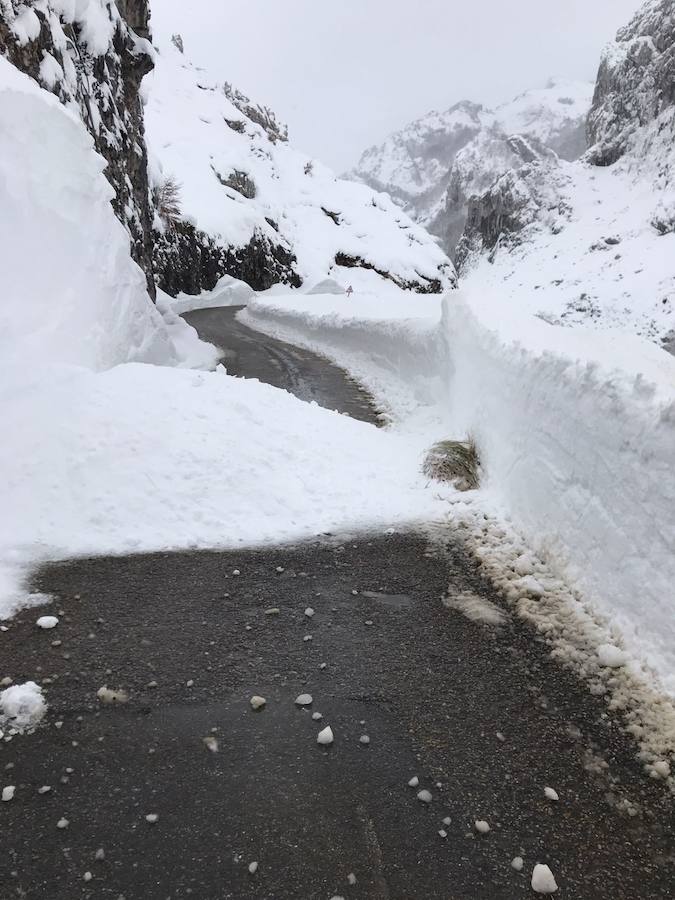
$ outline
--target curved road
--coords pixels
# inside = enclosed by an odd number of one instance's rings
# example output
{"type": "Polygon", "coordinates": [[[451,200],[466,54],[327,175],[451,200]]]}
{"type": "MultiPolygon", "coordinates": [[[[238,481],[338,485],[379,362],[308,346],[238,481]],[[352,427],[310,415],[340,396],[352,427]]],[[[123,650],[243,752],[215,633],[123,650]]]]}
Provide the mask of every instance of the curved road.
{"type": "MultiPolygon", "coordinates": [[[[35,610],[21,612],[2,636],[1,677],[42,679],[51,706],[44,728],[0,744],[2,783],[17,786],[13,801],[0,804],[0,898],[151,900],[332,900],[509,900],[533,896],[529,880],[535,862],[550,864],[565,900],[651,900],[673,896],[674,833],[672,806],[660,787],[641,775],[632,747],[606,713],[605,704],[552,662],[545,647],[526,625],[510,616],[497,628],[470,621],[439,603],[442,594],[469,590],[502,605],[460,546],[430,547],[422,535],[336,537],[295,547],[222,553],[181,553],[84,560],[47,566],[38,575],[35,586],[58,597],[54,609],[62,617],[56,633],[37,630],[35,610]],[[102,707],[95,693],[104,684],[129,691],[127,704],[102,707]],[[317,746],[317,732],[328,723],[336,734],[332,747],[317,746]],[[296,696],[309,691],[314,699],[309,710],[295,706],[296,696]],[[265,709],[253,713],[248,702],[254,694],[267,698],[265,709]],[[420,787],[432,792],[430,805],[415,798],[420,787]],[[544,797],[545,785],[559,791],[558,803],[544,797]],[[488,820],[490,832],[477,834],[475,820],[488,820]],[[516,855],[525,858],[522,873],[510,866],[516,855]]],[[[225,346],[234,372],[259,375],[296,390],[301,382],[317,400],[340,407],[348,395],[365,411],[366,397],[335,369],[317,358],[233,325],[231,309],[188,316],[204,336],[225,346]]]]}

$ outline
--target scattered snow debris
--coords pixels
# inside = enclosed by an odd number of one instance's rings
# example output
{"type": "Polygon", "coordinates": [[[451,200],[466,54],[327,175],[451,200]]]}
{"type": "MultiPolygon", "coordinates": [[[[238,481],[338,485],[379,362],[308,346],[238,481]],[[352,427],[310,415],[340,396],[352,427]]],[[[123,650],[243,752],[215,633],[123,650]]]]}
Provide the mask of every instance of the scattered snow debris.
{"type": "Polygon", "coordinates": [[[93,877],[91,872],[90,871],[86,871],[83,876],[84,881],[87,882],[91,881],[93,877]]]}
{"type": "Polygon", "coordinates": [[[545,894],[551,894],[557,891],[558,887],[552,872],[547,865],[537,864],[534,868],[531,881],[532,888],[536,893],[545,894]]]}
{"type": "Polygon", "coordinates": [[[414,788],[418,787],[420,782],[419,783],[419,778],[416,776],[414,776],[409,780],[408,785],[409,787],[414,788]]]}
{"type": "Polygon", "coordinates": [[[313,640],[313,636],[310,634],[303,636],[303,641],[306,642],[312,641],[313,640]]]}
{"type": "Polygon", "coordinates": [[[94,857],[96,861],[101,861],[105,859],[105,852],[103,848],[99,848],[96,852],[94,857]]]}
{"type": "Polygon", "coordinates": [[[69,824],[69,820],[64,817],[62,817],[62,818],[58,820],[56,827],[62,830],[68,827],[70,823],[69,824]]]}
{"type": "Polygon", "coordinates": [[[389,528],[384,531],[385,535],[393,535],[396,533],[396,529],[392,527],[389,528]]]}
{"type": "Polygon", "coordinates": [[[501,742],[505,742],[506,739],[504,734],[501,732],[497,732],[496,734],[496,738],[501,742]]]}
{"type": "Polygon", "coordinates": [[[432,793],[428,790],[424,789],[417,792],[417,799],[422,802],[429,805],[432,801],[432,793]]]}
{"type": "Polygon", "coordinates": [[[332,730],[330,726],[328,726],[318,733],[317,739],[317,743],[321,745],[326,746],[332,744],[334,740],[334,735],[332,730]]]}
{"type": "Polygon", "coordinates": [[[97,692],[97,696],[100,701],[106,705],[115,704],[123,704],[129,701],[129,695],[125,690],[119,689],[116,690],[110,689],[106,686],[102,686],[97,692]]]}
{"type": "Polygon", "coordinates": [[[476,831],[482,834],[487,834],[491,830],[488,822],[484,820],[476,820],[474,824],[476,831]]]}
{"type": "Polygon", "coordinates": [[[327,663],[323,662],[319,665],[319,669],[324,670],[327,668],[327,663]]]}
{"type": "Polygon", "coordinates": [[[147,687],[151,689],[157,688],[158,687],[158,683],[156,680],[152,680],[147,683],[147,687]]]}
{"type": "Polygon", "coordinates": [[[546,798],[553,801],[559,801],[559,796],[556,790],[550,787],[544,787],[544,791],[546,798]]]}
{"type": "Polygon", "coordinates": [[[441,829],[438,831],[438,835],[442,838],[444,839],[447,838],[447,831],[443,829],[441,829]]]}
{"type": "Polygon", "coordinates": [[[516,855],[511,862],[511,866],[514,870],[519,872],[523,870],[524,865],[524,861],[522,857],[516,855]]]}
{"type": "Polygon", "coordinates": [[[190,688],[194,686],[194,681],[193,679],[189,679],[186,683],[186,687],[190,688]]]}
{"type": "Polygon", "coordinates": [[[297,696],[295,700],[295,704],[299,706],[308,706],[313,703],[313,699],[312,694],[304,693],[297,696]]]}
{"type": "Polygon", "coordinates": [[[436,782],[436,788],[440,790],[443,787],[442,782],[436,782]]]}
{"type": "Polygon", "coordinates": [[[359,740],[362,745],[369,745],[370,743],[370,737],[367,735],[362,735],[359,740]]]}
{"type": "Polygon", "coordinates": [[[545,594],[545,590],[541,583],[533,576],[529,575],[518,579],[513,582],[514,587],[519,589],[537,598],[541,597],[545,594]]]}
{"type": "Polygon", "coordinates": [[[250,625],[246,625],[245,628],[246,631],[250,631],[252,630],[252,626],[250,625]]]}
{"type": "Polygon", "coordinates": [[[315,721],[320,721],[323,717],[323,715],[319,712],[314,712],[312,715],[312,719],[315,721]]]}
{"type": "Polygon", "coordinates": [[[46,630],[50,630],[56,627],[59,623],[59,619],[55,616],[43,616],[38,618],[36,622],[36,626],[42,629],[46,630]]]}
{"type": "Polygon", "coordinates": [[[14,797],[16,788],[12,784],[3,788],[1,797],[3,802],[11,801],[14,797]]]}
{"type": "Polygon", "coordinates": [[[312,618],[315,614],[315,612],[313,608],[309,607],[307,607],[304,612],[305,616],[312,618]]]}
{"type": "Polygon", "coordinates": [[[240,576],[241,574],[240,570],[236,569],[234,569],[232,573],[234,577],[235,576],[240,576]]]}
{"type": "Polygon", "coordinates": [[[349,873],[347,877],[348,884],[354,886],[357,882],[357,878],[355,874],[353,873],[349,873]]]}
{"type": "Polygon", "coordinates": [[[280,566],[277,566],[276,568],[276,572],[278,573],[282,573],[285,571],[284,567],[280,566]]]}
{"type": "Polygon", "coordinates": [[[366,626],[373,626],[374,624],[375,623],[371,620],[366,620],[365,623],[366,626]]]}
{"type": "Polygon", "coordinates": [[[272,616],[281,614],[280,613],[280,609],[277,607],[272,607],[265,610],[265,615],[272,616]]]}
{"type": "Polygon", "coordinates": [[[266,699],[260,696],[254,695],[256,696],[251,697],[250,702],[251,708],[256,711],[262,708],[266,705],[266,699]]]}
{"type": "Polygon", "coordinates": [[[351,593],[353,596],[357,596],[359,592],[355,589],[352,589],[351,593]]]}
{"type": "Polygon", "coordinates": [[[248,872],[252,875],[256,873],[259,865],[257,861],[252,861],[248,866],[248,872]]]}
{"type": "Polygon", "coordinates": [[[4,676],[0,682],[0,686],[4,687],[8,686],[12,684],[13,680],[10,676],[4,676]]]}
{"type": "Polygon", "coordinates": [[[42,795],[47,793],[51,791],[51,786],[49,785],[44,785],[39,788],[38,789],[38,794],[42,795]]]}
{"type": "Polygon", "coordinates": [[[0,726],[10,726],[18,732],[22,732],[35,727],[42,719],[46,712],[47,706],[42,693],[42,689],[34,682],[30,681],[22,684],[12,685],[0,692],[0,726]]]}
{"type": "Polygon", "coordinates": [[[671,773],[671,767],[668,761],[664,760],[659,760],[654,762],[651,769],[654,774],[660,778],[665,779],[669,778],[671,773]]]}
{"type": "Polygon", "coordinates": [[[154,813],[150,813],[145,816],[146,823],[147,822],[151,824],[155,824],[158,820],[159,818],[158,814],[154,813]]]}
{"type": "Polygon", "coordinates": [[[219,744],[217,739],[214,736],[210,735],[203,738],[203,742],[209,751],[213,753],[217,753],[219,749],[219,744]]]}
{"type": "Polygon", "coordinates": [[[600,665],[610,668],[619,668],[627,664],[628,658],[626,653],[616,646],[609,644],[603,644],[597,647],[597,652],[600,665]]]}
{"type": "Polygon", "coordinates": [[[450,826],[452,821],[450,817],[445,817],[443,820],[443,824],[446,826],[450,826]]]}

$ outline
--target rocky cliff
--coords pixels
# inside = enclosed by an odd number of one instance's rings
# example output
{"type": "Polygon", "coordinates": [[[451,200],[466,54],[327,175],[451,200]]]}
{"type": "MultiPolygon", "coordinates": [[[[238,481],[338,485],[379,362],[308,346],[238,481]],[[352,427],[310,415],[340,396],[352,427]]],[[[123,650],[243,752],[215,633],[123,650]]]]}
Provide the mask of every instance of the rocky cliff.
{"type": "Polygon", "coordinates": [[[106,174],[115,192],[112,202],[117,215],[129,231],[132,255],[146,274],[149,289],[154,296],[151,225],[152,217],[149,200],[147,155],[144,137],[143,113],[139,92],[142,77],[152,69],[153,52],[148,40],[148,0],[127,0],[71,3],[53,0],[0,0],[0,53],[50,91],[81,117],[93,137],[97,150],[108,162],[106,174]]]}

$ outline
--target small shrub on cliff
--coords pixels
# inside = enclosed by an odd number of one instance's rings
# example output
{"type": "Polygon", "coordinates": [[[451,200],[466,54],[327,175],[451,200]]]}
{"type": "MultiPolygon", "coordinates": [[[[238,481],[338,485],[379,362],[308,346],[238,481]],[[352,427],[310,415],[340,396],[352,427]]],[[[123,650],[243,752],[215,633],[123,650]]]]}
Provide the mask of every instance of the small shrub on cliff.
{"type": "Polygon", "coordinates": [[[181,186],[172,176],[168,176],[153,191],[154,204],[160,217],[166,226],[173,229],[181,219],[181,201],[180,196],[181,186]]]}

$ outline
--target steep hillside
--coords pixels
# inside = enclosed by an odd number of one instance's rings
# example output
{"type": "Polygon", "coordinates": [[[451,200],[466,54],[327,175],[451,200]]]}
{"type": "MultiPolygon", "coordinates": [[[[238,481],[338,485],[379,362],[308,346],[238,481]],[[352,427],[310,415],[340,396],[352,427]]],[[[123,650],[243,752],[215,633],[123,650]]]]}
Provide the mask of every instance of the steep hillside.
{"type": "Polygon", "coordinates": [[[584,158],[574,164],[554,159],[537,159],[503,175],[490,188],[470,201],[468,224],[457,253],[458,265],[469,283],[501,305],[516,304],[558,325],[580,324],[632,331],[673,349],[675,286],[675,12],[671,0],[649,0],[604,52],[588,124],[593,145],[584,158]]]}
{"type": "Polygon", "coordinates": [[[172,293],[212,287],[218,277],[226,273],[248,281],[255,289],[266,289],[279,280],[295,286],[332,277],[339,282],[381,284],[383,280],[423,293],[437,293],[455,284],[452,264],[424,230],[414,224],[389,198],[363,186],[336,178],[325,166],[293,148],[286,139],[286,132],[269,111],[256,106],[227,84],[219,84],[188,60],[179,35],[168,41],[158,36],[155,70],[147,81],[146,122],[149,146],[158,163],[154,178],[155,191],[161,192],[167,178],[179,185],[177,214],[155,222],[159,232],[155,260],[160,286],[172,293]]]}
{"type": "Polygon", "coordinates": [[[553,154],[569,160],[575,159],[586,150],[585,120],[591,100],[591,85],[553,79],[544,89],[529,91],[493,111],[469,102],[459,103],[444,113],[433,112],[392,135],[381,146],[368,149],[349,176],[380,190],[387,191],[413,218],[440,238],[445,250],[452,255],[464,228],[468,199],[472,194],[483,191],[503,173],[535,158],[544,158],[553,154]]]}

